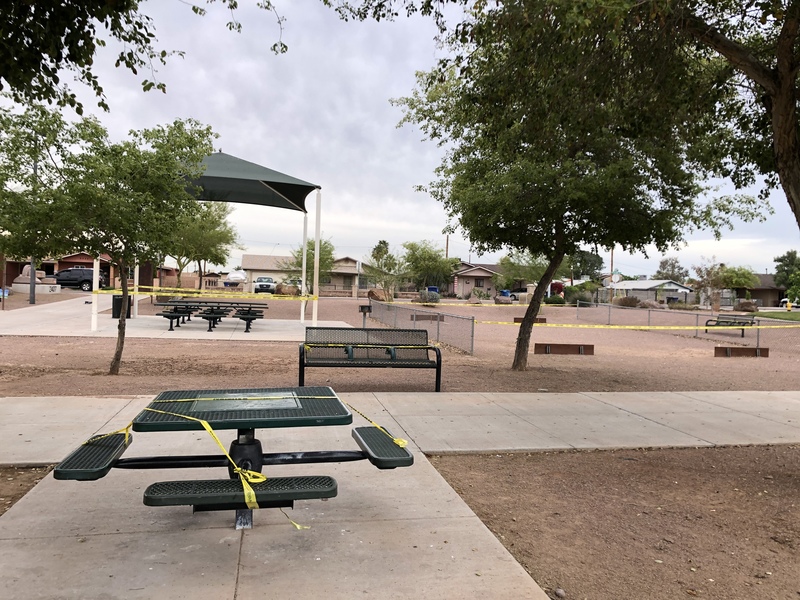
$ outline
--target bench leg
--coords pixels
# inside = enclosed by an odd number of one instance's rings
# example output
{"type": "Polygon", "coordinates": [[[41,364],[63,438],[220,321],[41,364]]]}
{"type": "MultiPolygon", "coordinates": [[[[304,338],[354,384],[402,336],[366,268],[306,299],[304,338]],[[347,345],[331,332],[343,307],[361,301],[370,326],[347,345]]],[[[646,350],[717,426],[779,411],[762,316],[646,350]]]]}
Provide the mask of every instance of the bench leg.
{"type": "Polygon", "coordinates": [[[299,378],[298,383],[299,387],[304,387],[304,372],[305,352],[305,348],[303,344],[300,344],[299,351],[299,378]]]}
{"type": "Polygon", "coordinates": [[[235,517],[235,530],[249,529],[253,529],[253,509],[237,509],[235,517]]]}
{"type": "Polygon", "coordinates": [[[436,374],[435,391],[440,393],[441,389],[441,370],[442,364],[441,353],[439,348],[435,348],[436,362],[436,374]]]}
{"type": "Polygon", "coordinates": [[[207,332],[212,332],[212,324],[213,320],[212,319],[208,319],[208,324],[209,324],[207,332]]]}
{"type": "Polygon", "coordinates": [[[171,317],[169,320],[169,327],[168,331],[174,331],[173,324],[173,320],[171,317]]]}

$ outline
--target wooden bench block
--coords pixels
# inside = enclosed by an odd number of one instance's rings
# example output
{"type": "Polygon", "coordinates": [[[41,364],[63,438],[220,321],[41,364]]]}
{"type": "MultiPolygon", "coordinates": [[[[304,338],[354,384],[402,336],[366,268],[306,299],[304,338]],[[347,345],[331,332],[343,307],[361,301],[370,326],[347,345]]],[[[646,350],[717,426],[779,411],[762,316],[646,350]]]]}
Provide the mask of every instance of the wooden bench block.
{"type": "Polygon", "coordinates": [[[445,320],[445,316],[436,314],[410,314],[410,321],[438,321],[442,322],[445,320]]]}
{"type": "Polygon", "coordinates": [[[714,352],[714,357],[762,357],[766,358],[769,357],[769,348],[730,347],[715,347],[714,352]]]}
{"type": "Polygon", "coordinates": [[[534,349],[534,354],[557,354],[580,355],[594,355],[594,346],[587,344],[572,344],[560,343],[554,344],[536,343],[534,349]]]}
{"type": "MultiPolygon", "coordinates": [[[[534,319],[534,323],[546,323],[547,321],[545,317],[537,317],[534,319]]],[[[522,323],[524,319],[524,317],[514,317],[514,322],[515,324],[522,323]]]]}

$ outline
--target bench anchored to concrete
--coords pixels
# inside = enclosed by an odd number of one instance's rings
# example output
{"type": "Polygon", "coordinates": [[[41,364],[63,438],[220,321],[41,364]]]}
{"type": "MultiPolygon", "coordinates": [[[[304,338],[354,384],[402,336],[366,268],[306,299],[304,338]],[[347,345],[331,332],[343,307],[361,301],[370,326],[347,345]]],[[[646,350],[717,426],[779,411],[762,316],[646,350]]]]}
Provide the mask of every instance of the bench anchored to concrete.
{"type": "Polygon", "coordinates": [[[586,344],[580,344],[560,343],[554,344],[540,343],[536,343],[534,347],[534,354],[552,354],[575,355],[594,355],[594,345],[586,344]]]}
{"type": "Polygon", "coordinates": [[[305,369],[309,367],[409,368],[436,369],[435,391],[441,391],[441,370],[442,362],[440,349],[428,342],[427,331],[423,329],[400,329],[316,327],[306,327],[306,341],[299,346],[299,385],[303,387],[305,378],[305,369]]]}
{"type": "Polygon", "coordinates": [[[731,315],[718,315],[714,318],[708,319],[705,324],[705,333],[708,333],[708,327],[723,327],[741,329],[741,337],[744,338],[745,334],[745,327],[755,325],[755,316],[731,315]]]}

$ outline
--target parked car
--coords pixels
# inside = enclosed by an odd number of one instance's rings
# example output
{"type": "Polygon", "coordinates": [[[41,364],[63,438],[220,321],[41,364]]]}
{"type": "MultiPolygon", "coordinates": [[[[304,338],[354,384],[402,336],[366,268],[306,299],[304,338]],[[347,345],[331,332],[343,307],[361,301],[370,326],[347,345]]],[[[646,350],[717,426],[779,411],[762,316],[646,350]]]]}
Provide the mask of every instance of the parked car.
{"type": "MultiPolygon", "coordinates": [[[[789,298],[783,298],[780,302],[780,307],[785,308],[786,308],[788,301],[789,303],[789,298]]],[[[800,309],[798,305],[797,299],[795,299],[791,301],[792,305],[793,308],[797,308],[800,309]]]]}
{"type": "Polygon", "coordinates": [[[261,277],[257,277],[254,283],[254,293],[275,293],[276,285],[272,277],[262,276],[261,277]]]}
{"type": "MultiPolygon", "coordinates": [[[[72,267],[58,271],[54,274],[55,282],[63,287],[77,287],[84,291],[91,291],[93,283],[93,268],[72,267]]],[[[106,278],[102,270],[99,274],[99,279],[100,287],[106,286],[106,278]]]]}
{"type": "Polygon", "coordinates": [[[527,288],[515,288],[517,289],[510,290],[510,295],[511,299],[516,301],[519,300],[519,295],[527,293],[527,288]]]}

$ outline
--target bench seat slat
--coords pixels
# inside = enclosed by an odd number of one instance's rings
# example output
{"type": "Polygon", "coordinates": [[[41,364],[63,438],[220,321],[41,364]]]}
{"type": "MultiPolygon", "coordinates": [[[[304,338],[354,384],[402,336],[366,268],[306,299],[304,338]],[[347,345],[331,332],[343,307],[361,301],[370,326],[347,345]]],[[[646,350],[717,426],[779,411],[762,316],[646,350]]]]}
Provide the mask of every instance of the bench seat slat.
{"type": "MultiPolygon", "coordinates": [[[[144,491],[143,504],[150,506],[174,506],[178,505],[235,507],[239,504],[245,509],[243,487],[240,479],[221,479],[217,480],[189,480],[160,482],[152,484],[144,491]]],[[[287,503],[295,500],[329,498],[337,496],[337,482],[330,476],[301,476],[297,477],[272,477],[263,482],[250,484],[255,493],[259,506],[270,507],[278,503],[287,503]]]]}
{"type": "Polygon", "coordinates": [[[413,456],[406,448],[398,446],[390,435],[374,426],[366,426],[353,429],[352,436],[361,448],[367,455],[370,462],[380,469],[390,469],[409,466],[413,465],[413,456]]]}
{"type": "Polygon", "coordinates": [[[61,480],[96,480],[105,476],[111,469],[116,461],[130,445],[133,435],[129,434],[126,441],[125,433],[117,433],[106,436],[96,436],[83,444],[65,458],[54,470],[54,478],[61,480]]]}

